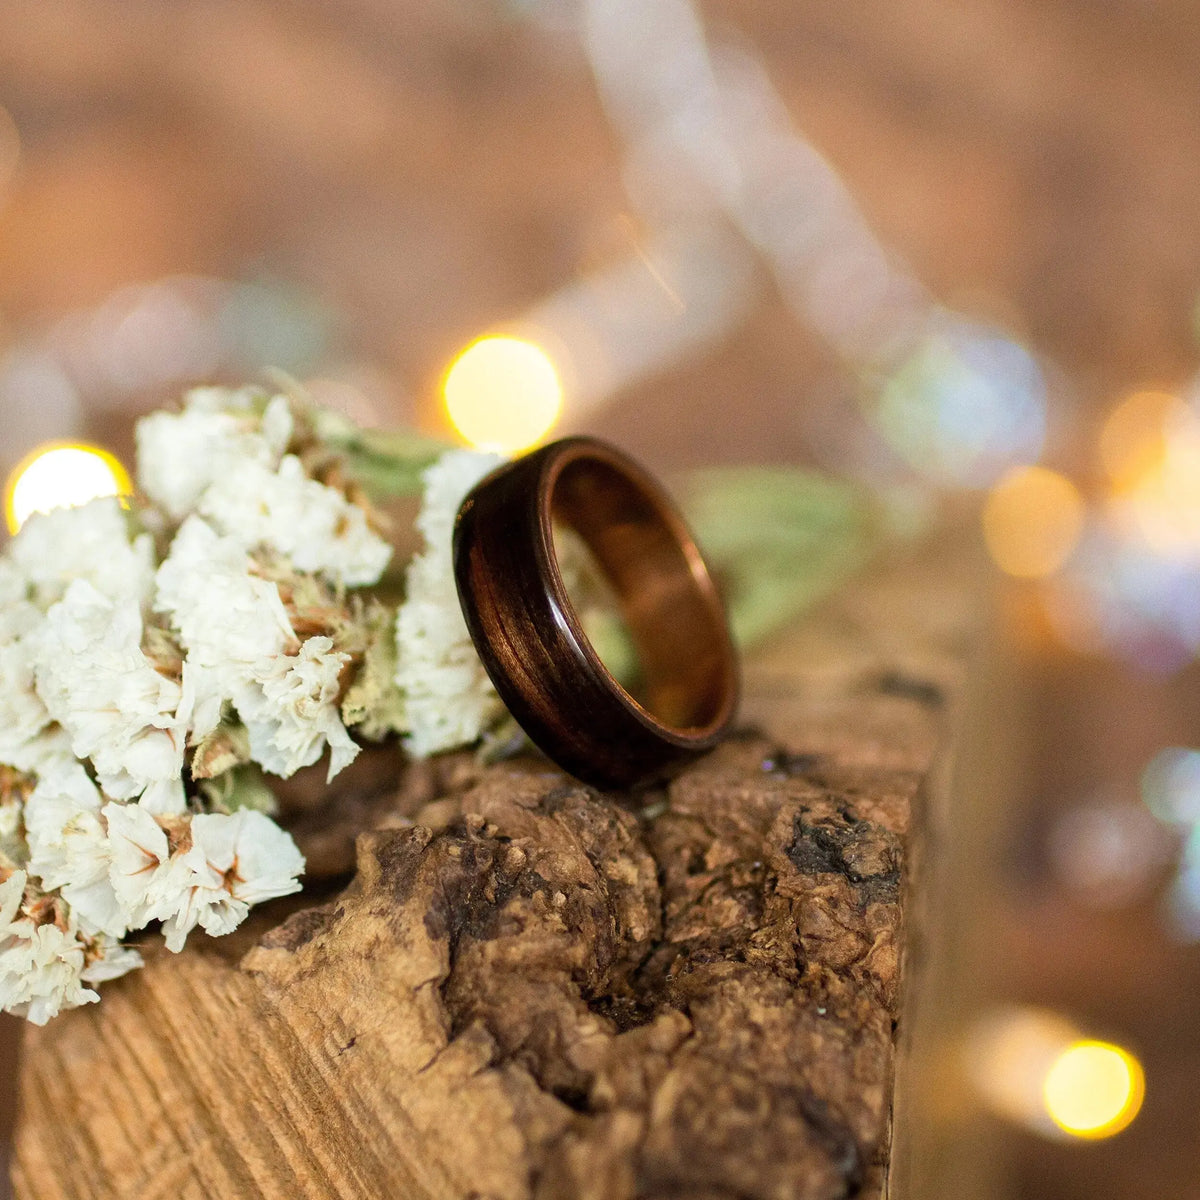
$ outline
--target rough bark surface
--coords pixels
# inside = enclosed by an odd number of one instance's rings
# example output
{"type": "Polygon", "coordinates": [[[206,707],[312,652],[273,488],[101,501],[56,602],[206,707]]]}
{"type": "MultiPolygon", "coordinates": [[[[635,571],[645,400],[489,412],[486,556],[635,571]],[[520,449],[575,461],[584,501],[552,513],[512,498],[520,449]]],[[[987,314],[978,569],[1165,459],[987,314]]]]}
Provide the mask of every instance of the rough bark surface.
{"type": "MultiPolygon", "coordinates": [[[[235,936],[170,955],[150,941],[145,970],[106,988],[103,1001],[26,1036],[15,1181],[20,1198],[258,1197],[733,1198],[812,1200],[883,1193],[886,1183],[912,813],[961,655],[962,604],[943,573],[908,573],[852,592],[748,673],[748,716],[773,726],[770,736],[747,730],[664,789],[634,796],[597,794],[532,758],[484,768],[461,756],[391,777],[376,764],[359,790],[357,864],[351,883],[316,907],[266,910],[235,936]],[[869,626],[889,613],[886,638],[869,626]]],[[[349,846],[344,828],[311,812],[299,822],[316,866],[336,872],[349,846]]]]}

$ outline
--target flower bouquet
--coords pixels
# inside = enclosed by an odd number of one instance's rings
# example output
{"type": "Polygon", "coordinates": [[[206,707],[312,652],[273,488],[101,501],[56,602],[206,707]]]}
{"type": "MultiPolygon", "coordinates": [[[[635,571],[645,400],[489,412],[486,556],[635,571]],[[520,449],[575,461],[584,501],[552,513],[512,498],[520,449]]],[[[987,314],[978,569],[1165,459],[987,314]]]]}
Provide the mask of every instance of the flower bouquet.
{"type": "Polygon", "coordinates": [[[62,1010],[97,1000],[96,985],[142,965],[128,936],[159,921],[169,950],[180,951],[197,925],[210,934],[227,934],[260,902],[298,890],[305,860],[277,822],[268,776],[287,777],[327,755],[330,779],[352,762],[363,743],[399,734],[417,756],[472,743],[504,715],[473,650],[456,601],[449,555],[454,514],[465,492],[499,461],[495,456],[393,436],[384,455],[368,436],[292,398],[260,389],[191,391],[181,412],[155,412],[137,427],[138,495],[32,516],[0,557],[0,1005],[40,1025],[62,1010]],[[417,523],[426,547],[407,564],[402,586],[387,577],[393,553],[367,489],[415,490],[424,471],[425,503],[417,523]]]}

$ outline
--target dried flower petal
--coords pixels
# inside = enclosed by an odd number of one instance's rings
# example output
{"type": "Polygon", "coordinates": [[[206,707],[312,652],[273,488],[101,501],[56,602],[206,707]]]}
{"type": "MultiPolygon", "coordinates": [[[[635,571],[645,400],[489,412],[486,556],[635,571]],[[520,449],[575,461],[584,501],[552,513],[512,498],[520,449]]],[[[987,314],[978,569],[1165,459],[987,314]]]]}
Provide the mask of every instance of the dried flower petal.
{"type": "Polygon", "coordinates": [[[424,473],[425,495],[417,526],[425,541],[425,549],[411,561],[407,574],[407,596],[397,615],[396,630],[398,663],[396,679],[405,699],[406,745],[417,758],[475,742],[504,711],[474,648],[459,605],[452,561],[452,531],[458,508],[471,488],[502,461],[499,456],[463,450],[448,452],[424,473]]]}
{"type": "Polygon", "coordinates": [[[355,587],[377,583],[392,555],[391,546],[369,528],[364,510],[347,500],[341,492],[308,477],[299,458],[288,455],[274,471],[253,460],[239,460],[211,484],[199,503],[199,512],[217,528],[250,551],[262,546],[287,557],[296,569],[324,576],[341,585],[355,587]]]}
{"type": "Polygon", "coordinates": [[[293,422],[286,397],[273,397],[259,418],[263,395],[254,388],[235,392],[226,389],[200,388],[188,393],[183,413],[157,412],[142,419],[137,426],[138,486],[176,523],[194,511],[207,488],[239,462],[250,461],[272,469],[277,466],[292,435],[293,422]]]}
{"type": "Polygon", "coordinates": [[[43,609],[61,598],[75,580],[84,580],[104,595],[112,598],[131,595],[140,599],[148,595],[153,579],[153,543],[146,533],[131,541],[127,518],[117,498],[96,499],[82,506],[32,514],[5,550],[9,560],[25,581],[31,598],[43,609]]]}
{"type": "Polygon", "coordinates": [[[102,796],[79,763],[70,759],[59,763],[42,775],[25,805],[24,817],[30,853],[27,869],[45,891],[58,890],[83,928],[93,933],[102,933],[118,938],[127,934],[130,916],[119,901],[110,878],[112,858],[108,831],[101,819],[102,796]]]}
{"type": "Polygon", "coordinates": [[[36,642],[36,688],[50,715],[68,732],[75,755],[93,762],[99,782],[108,794],[119,799],[138,799],[156,811],[175,812],[185,809],[182,774],[186,730],[177,714],[182,696],[180,685],[157,672],[141,650],[142,620],[139,606],[131,596],[112,601],[85,580],[76,580],[48,613],[36,642]]]}
{"type": "Polygon", "coordinates": [[[85,947],[73,927],[62,928],[55,922],[38,923],[22,912],[27,879],[25,871],[15,871],[0,887],[0,1009],[26,1018],[36,1025],[43,1025],[62,1010],[99,1000],[97,993],[84,986],[82,975],[85,968],[85,947]]]}
{"type": "Polygon", "coordinates": [[[254,575],[252,560],[234,539],[220,536],[200,517],[190,517],[181,528],[158,575],[157,605],[169,616],[186,650],[185,686],[192,709],[193,739],[204,739],[217,727],[223,703],[232,702],[249,734],[251,757],[268,771],[285,777],[314,762],[331,746],[331,777],[356,757],[359,748],[347,734],[339,713],[340,673],[348,658],[325,635],[301,641],[294,631],[277,585],[254,575]]]}
{"type": "Polygon", "coordinates": [[[340,674],[349,656],[334,650],[331,638],[318,636],[307,639],[295,656],[280,655],[255,672],[254,686],[240,689],[234,699],[249,734],[252,758],[270,773],[286,777],[318,760],[328,744],[331,754],[328,776],[330,780],[356,758],[360,749],[345,729],[339,712],[340,674]]]}

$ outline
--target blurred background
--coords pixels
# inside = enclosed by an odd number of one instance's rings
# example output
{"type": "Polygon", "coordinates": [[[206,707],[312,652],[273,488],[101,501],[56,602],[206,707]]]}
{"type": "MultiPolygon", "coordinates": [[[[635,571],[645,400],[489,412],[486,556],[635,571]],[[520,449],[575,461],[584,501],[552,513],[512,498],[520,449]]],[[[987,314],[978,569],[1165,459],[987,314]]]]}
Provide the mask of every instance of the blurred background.
{"type": "Polygon", "coordinates": [[[1011,1200],[1200,1198],[1200,668],[1200,401],[1197,308],[1200,280],[1200,9],[1186,0],[899,0],[883,5],[780,0],[0,0],[0,459],[10,531],[32,508],[120,480],[137,416],[200,381],[243,382],[273,365],[355,419],[518,449],[551,433],[583,429],[613,439],[662,472],[719,464],[787,465],[824,473],[888,512],[887,529],[977,548],[984,638],[952,793],[959,843],[949,965],[929,1062],[928,1127],[916,1142],[938,1194],[1011,1200]]]}

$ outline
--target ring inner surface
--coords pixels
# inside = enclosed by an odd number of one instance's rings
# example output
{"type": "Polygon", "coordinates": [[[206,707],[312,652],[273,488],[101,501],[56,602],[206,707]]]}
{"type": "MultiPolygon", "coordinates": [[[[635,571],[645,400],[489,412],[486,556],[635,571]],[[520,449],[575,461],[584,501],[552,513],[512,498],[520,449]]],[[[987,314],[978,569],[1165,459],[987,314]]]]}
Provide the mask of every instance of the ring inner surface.
{"type": "Polygon", "coordinates": [[[585,542],[614,589],[640,660],[644,682],[635,701],[660,723],[680,732],[699,734],[723,720],[732,689],[731,668],[723,613],[704,569],[687,534],[681,523],[614,465],[594,458],[577,458],[564,464],[552,486],[551,517],[573,529],[585,542]]]}

